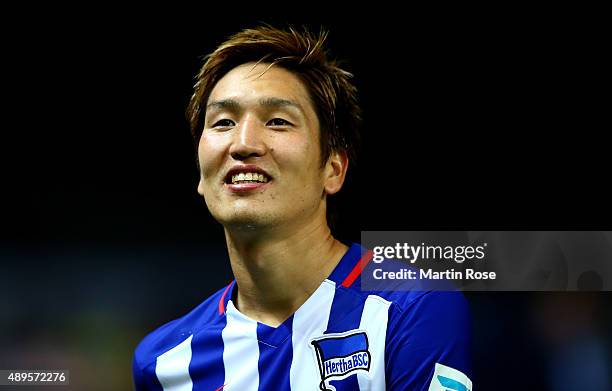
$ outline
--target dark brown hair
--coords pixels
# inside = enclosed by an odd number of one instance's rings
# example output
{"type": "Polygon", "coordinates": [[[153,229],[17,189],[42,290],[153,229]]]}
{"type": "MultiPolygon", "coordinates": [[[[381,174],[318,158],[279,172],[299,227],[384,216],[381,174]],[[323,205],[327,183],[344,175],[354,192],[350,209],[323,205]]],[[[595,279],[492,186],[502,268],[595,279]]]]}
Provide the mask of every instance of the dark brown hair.
{"type": "Polygon", "coordinates": [[[263,25],[258,27],[244,30],[232,36],[205,58],[205,62],[197,76],[193,94],[186,112],[189,121],[193,138],[197,148],[203,130],[206,105],[211,92],[216,84],[227,72],[240,65],[250,62],[258,62],[278,65],[294,73],[302,80],[306,87],[319,120],[321,136],[321,153],[323,166],[333,151],[345,151],[351,163],[355,162],[360,139],[361,111],[357,101],[357,88],[351,83],[352,74],[340,68],[337,61],[331,58],[324,45],[328,34],[322,30],[316,36],[304,28],[298,30],[292,27],[286,30],[278,29],[268,25],[263,25]]]}

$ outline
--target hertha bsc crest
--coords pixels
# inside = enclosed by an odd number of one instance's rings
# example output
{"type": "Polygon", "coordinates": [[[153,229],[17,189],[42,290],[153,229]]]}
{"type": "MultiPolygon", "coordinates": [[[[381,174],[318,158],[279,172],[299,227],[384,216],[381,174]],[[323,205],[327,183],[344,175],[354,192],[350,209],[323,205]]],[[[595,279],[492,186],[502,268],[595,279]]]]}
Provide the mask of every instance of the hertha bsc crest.
{"type": "Polygon", "coordinates": [[[357,371],[362,371],[367,373],[370,369],[371,355],[368,349],[368,340],[367,333],[363,330],[352,330],[344,333],[329,334],[313,339],[311,343],[314,349],[321,377],[320,388],[323,391],[333,391],[336,389],[325,383],[329,380],[341,380],[351,375],[357,371]]]}

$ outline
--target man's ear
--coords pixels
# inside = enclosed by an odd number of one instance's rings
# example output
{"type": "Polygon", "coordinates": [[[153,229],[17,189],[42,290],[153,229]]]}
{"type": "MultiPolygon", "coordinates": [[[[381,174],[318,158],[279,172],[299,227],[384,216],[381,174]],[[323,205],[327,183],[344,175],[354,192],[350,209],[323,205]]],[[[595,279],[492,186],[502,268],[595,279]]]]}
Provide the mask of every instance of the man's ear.
{"type": "Polygon", "coordinates": [[[204,182],[201,175],[200,174],[200,179],[197,188],[197,192],[202,196],[204,196],[204,182]]]}
{"type": "Polygon", "coordinates": [[[203,177],[203,173],[202,173],[199,161],[196,161],[199,175],[199,180],[197,188],[197,192],[203,197],[204,197],[204,188],[205,186],[203,177]]]}
{"type": "Polygon", "coordinates": [[[325,193],[329,195],[337,193],[341,188],[345,179],[349,161],[346,151],[335,151],[330,154],[324,169],[324,185],[325,193]]]}

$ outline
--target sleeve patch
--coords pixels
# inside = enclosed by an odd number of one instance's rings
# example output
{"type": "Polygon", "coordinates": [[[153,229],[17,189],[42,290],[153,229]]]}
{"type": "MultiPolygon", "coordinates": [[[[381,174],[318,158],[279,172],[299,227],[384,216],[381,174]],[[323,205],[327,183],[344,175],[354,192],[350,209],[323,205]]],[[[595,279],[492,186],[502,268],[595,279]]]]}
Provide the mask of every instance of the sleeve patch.
{"type": "Polygon", "coordinates": [[[434,372],[428,391],[472,391],[472,382],[465,374],[453,368],[437,363],[436,362],[434,372]]]}

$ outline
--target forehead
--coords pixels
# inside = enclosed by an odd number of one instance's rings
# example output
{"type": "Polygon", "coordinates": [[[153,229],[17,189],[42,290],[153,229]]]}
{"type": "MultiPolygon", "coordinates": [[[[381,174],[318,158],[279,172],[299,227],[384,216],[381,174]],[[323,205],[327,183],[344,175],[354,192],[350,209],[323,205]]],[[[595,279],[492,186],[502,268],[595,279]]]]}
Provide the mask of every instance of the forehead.
{"type": "Polygon", "coordinates": [[[295,101],[311,109],[311,104],[308,92],[306,86],[297,75],[283,68],[275,65],[271,67],[269,63],[246,63],[234,68],[222,77],[216,84],[211,92],[208,101],[218,100],[231,98],[246,102],[251,101],[256,102],[263,98],[279,98],[295,101]]]}

